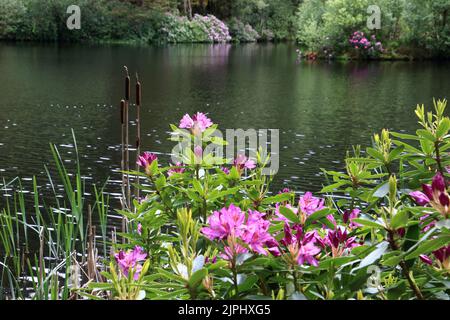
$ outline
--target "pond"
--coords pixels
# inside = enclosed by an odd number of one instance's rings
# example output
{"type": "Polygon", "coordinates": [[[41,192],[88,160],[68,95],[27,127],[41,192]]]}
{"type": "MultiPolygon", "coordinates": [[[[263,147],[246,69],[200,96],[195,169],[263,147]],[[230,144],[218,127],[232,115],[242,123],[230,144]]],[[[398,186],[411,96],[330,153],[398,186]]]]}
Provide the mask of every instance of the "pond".
{"type": "Polygon", "coordinates": [[[75,130],[82,159],[82,170],[90,179],[101,182],[111,177],[110,192],[119,192],[120,138],[119,102],[123,95],[123,66],[127,65],[132,75],[137,71],[143,86],[142,132],[144,149],[166,154],[172,150],[173,142],[168,141],[169,123],[177,123],[183,114],[204,111],[222,128],[275,128],[280,130],[280,170],[275,180],[276,188],[287,186],[298,191],[319,191],[324,180],[319,168],[342,169],[345,152],[354,144],[368,145],[372,134],[386,128],[409,132],[417,126],[413,110],[418,103],[431,106],[433,97],[442,98],[448,97],[450,85],[450,63],[440,62],[297,62],[294,44],[202,45],[174,45],[165,47],[11,44],[2,43],[0,49],[0,177],[9,180],[18,175],[29,181],[34,174],[45,179],[44,163],[51,163],[50,142],[57,144],[67,163],[73,163],[74,155],[71,133],[71,127],[75,130]]]}

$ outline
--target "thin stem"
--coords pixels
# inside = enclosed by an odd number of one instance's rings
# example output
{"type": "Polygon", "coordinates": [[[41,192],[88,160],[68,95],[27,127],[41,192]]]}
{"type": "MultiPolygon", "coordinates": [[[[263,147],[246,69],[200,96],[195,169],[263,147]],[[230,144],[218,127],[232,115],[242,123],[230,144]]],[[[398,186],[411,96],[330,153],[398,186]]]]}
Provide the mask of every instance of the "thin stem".
{"type": "Polygon", "coordinates": [[[160,198],[163,204],[167,211],[169,211],[171,213],[173,217],[176,217],[176,215],[172,208],[168,205],[165,202],[160,191],[156,185],[155,181],[154,180],[153,176],[149,175],[150,180],[153,184],[155,186],[155,190],[157,194],[160,198]]]}
{"type": "MultiPolygon", "coordinates": [[[[435,157],[436,164],[437,162],[438,169],[442,176],[444,177],[444,172],[443,167],[441,161],[442,160],[440,154],[439,145],[439,141],[436,141],[434,145],[435,147],[436,159],[435,157]]],[[[444,182],[447,189],[448,186],[447,179],[444,178],[444,182]]]]}
{"type": "Polygon", "coordinates": [[[295,266],[292,272],[293,279],[294,285],[295,290],[298,292],[302,291],[301,290],[299,286],[298,279],[298,272],[295,268],[295,266]]]}
{"type": "MultiPolygon", "coordinates": [[[[419,288],[412,278],[410,272],[409,268],[403,259],[399,264],[402,269],[402,273],[406,278],[410,287],[416,296],[418,300],[424,300],[423,294],[421,292],[419,288]]],[[[393,251],[394,250],[399,250],[399,248],[394,238],[394,233],[392,230],[388,230],[388,241],[393,251]]]]}

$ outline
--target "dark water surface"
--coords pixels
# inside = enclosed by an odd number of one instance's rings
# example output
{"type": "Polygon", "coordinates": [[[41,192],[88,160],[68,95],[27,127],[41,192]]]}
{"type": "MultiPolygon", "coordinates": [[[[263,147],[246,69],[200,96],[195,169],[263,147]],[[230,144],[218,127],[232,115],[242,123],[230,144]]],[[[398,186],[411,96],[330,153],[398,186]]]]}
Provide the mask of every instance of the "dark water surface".
{"type": "Polygon", "coordinates": [[[432,106],[432,97],[441,98],[448,97],[450,85],[450,64],[434,62],[376,62],[366,63],[348,62],[303,62],[296,64],[295,46],[287,44],[269,45],[181,45],[162,47],[22,45],[0,44],[0,177],[9,180],[18,175],[29,181],[33,175],[39,175],[45,182],[44,165],[52,160],[48,142],[56,143],[68,164],[73,163],[74,153],[70,129],[74,128],[83,162],[83,171],[91,180],[101,182],[110,177],[113,181],[108,189],[114,194],[120,191],[116,181],[121,177],[113,171],[120,166],[120,130],[118,105],[123,93],[123,66],[127,65],[131,73],[138,72],[143,86],[143,149],[167,154],[174,144],[167,140],[170,123],[177,123],[184,113],[205,112],[223,128],[280,128],[280,170],[276,180],[279,187],[284,184],[298,191],[319,190],[323,181],[319,168],[342,169],[345,152],[354,144],[368,145],[372,134],[384,128],[407,131],[416,129],[416,119],[413,111],[417,103],[432,106]]]}

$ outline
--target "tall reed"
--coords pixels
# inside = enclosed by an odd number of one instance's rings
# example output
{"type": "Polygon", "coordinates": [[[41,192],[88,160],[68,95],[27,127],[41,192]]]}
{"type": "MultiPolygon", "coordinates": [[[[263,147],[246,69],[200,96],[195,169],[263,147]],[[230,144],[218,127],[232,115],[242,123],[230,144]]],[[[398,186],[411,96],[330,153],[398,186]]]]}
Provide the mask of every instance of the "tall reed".
{"type": "Polygon", "coordinates": [[[75,174],[72,175],[66,167],[56,145],[50,145],[56,170],[56,177],[46,165],[45,169],[53,197],[42,197],[35,177],[33,176],[31,198],[26,199],[20,179],[16,185],[3,183],[3,190],[8,186],[14,188],[13,197],[5,197],[5,206],[0,212],[0,292],[0,299],[76,299],[77,295],[74,290],[85,283],[94,280],[99,280],[98,264],[98,252],[96,248],[96,230],[92,218],[95,212],[98,216],[103,242],[103,254],[108,254],[107,241],[108,207],[109,198],[104,195],[104,185],[100,188],[94,186],[95,196],[95,206],[88,205],[86,213],[85,185],[82,178],[76,139],[72,130],[76,159],[75,174]],[[57,191],[55,177],[63,186],[63,198],[57,191]],[[88,218],[87,226],[84,222],[86,214],[88,218]]]}

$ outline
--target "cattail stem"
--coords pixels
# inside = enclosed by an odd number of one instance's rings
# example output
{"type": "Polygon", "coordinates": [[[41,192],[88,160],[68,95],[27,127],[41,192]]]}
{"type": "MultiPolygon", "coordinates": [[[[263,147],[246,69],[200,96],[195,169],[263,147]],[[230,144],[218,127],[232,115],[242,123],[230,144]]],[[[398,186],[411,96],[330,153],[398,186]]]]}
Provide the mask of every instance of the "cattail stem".
{"type": "MultiPolygon", "coordinates": [[[[121,187],[122,191],[121,206],[122,210],[124,210],[126,206],[126,187],[125,172],[124,174],[125,168],[125,100],[121,100],[120,104],[121,114],[121,164],[122,180],[121,187]]],[[[125,217],[123,217],[122,220],[122,231],[125,231],[126,227],[125,223],[126,225],[125,217]]]]}
{"type": "Polygon", "coordinates": [[[95,260],[94,245],[94,228],[92,224],[92,212],[91,205],[89,205],[88,208],[88,255],[87,259],[88,275],[89,280],[95,280],[96,266],[95,260]]]}
{"type": "MultiPolygon", "coordinates": [[[[141,136],[141,123],[140,118],[141,96],[141,84],[139,81],[137,73],[136,76],[136,120],[137,126],[136,141],[136,163],[137,161],[140,154],[141,136]]],[[[140,178],[138,174],[136,181],[135,193],[135,197],[139,202],[139,194],[140,178]]],[[[136,164],[136,171],[138,172],[140,171],[140,167],[136,164]]]]}

